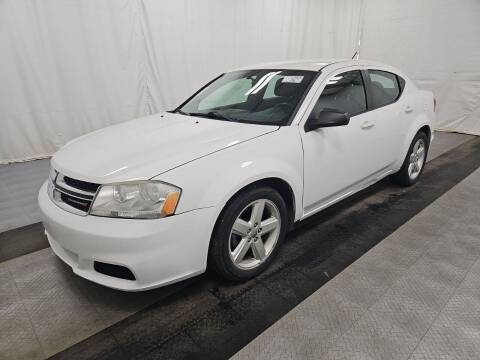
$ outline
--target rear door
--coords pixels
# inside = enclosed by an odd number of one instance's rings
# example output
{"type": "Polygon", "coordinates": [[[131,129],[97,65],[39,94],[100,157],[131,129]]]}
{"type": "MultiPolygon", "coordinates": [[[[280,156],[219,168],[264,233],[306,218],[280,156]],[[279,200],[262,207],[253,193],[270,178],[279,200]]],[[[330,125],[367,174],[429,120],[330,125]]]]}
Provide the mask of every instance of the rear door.
{"type": "Polygon", "coordinates": [[[375,119],[375,128],[376,138],[375,151],[379,152],[384,166],[392,165],[398,158],[398,154],[400,153],[409,128],[409,119],[413,110],[413,105],[407,104],[402,94],[404,82],[400,77],[391,72],[375,69],[368,69],[364,74],[370,110],[375,119]]]}

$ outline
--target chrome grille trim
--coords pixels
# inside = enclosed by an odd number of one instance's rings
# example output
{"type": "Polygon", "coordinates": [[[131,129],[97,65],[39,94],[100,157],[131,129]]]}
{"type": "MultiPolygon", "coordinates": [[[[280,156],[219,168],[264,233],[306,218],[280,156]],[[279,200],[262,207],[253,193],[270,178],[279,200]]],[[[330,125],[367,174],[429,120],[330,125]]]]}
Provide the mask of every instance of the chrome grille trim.
{"type": "Polygon", "coordinates": [[[75,191],[68,190],[63,188],[57,184],[55,187],[55,190],[60,192],[66,195],[72,196],[73,197],[78,198],[82,200],[93,201],[94,196],[84,195],[80,193],[76,193],[75,191]]]}
{"type": "MultiPolygon", "coordinates": [[[[71,186],[64,181],[64,174],[57,173],[55,177],[49,179],[48,186],[48,193],[51,200],[59,207],[67,211],[77,215],[86,216],[89,212],[97,191],[88,191],[71,186]]],[[[96,190],[101,186],[97,184],[82,182],[87,184],[92,185],[92,188],[96,186],[96,190]]],[[[81,182],[81,180],[71,179],[75,181],[81,182]]]]}
{"type": "Polygon", "coordinates": [[[91,192],[79,189],[71,186],[67,184],[64,180],[64,175],[60,174],[58,174],[55,184],[56,184],[56,188],[69,194],[75,196],[82,196],[86,198],[87,199],[93,200],[93,198],[96,192],[91,192]]]}

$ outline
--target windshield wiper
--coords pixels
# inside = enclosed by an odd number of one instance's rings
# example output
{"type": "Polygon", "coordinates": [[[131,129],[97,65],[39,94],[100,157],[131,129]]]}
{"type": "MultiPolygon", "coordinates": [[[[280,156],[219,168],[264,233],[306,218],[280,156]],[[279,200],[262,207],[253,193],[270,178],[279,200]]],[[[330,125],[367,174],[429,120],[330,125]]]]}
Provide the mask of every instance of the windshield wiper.
{"type": "Polygon", "coordinates": [[[236,122],[241,121],[237,119],[230,117],[227,116],[215,111],[203,112],[186,112],[179,109],[175,109],[177,110],[170,111],[168,112],[174,113],[178,113],[183,115],[190,116],[202,117],[220,120],[224,120],[236,122]]]}
{"type": "Polygon", "coordinates": [[[179,109],[175,109],[177,110],[168,111],[166,112],[174,113],[178,113],[184,115],[190,115],[190,114],[179,109]]]}
{"type": "Polygon", "coordinates": [[[197,112],[189,113],[188,114],[188,115],[193,116],[204,117],[214,119],[222,120],[233,121],[233,122],[238,121],[237,119],[221,114],[217,112],[209,111],[211,112],[204,113],[200,112],[196,113],[197,112]]]}

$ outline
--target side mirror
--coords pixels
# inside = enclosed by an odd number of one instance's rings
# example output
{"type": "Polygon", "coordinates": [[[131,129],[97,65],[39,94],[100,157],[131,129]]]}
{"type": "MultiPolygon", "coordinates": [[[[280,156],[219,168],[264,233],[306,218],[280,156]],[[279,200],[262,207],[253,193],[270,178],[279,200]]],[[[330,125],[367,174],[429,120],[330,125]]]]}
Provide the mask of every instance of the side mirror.
{"type": "Polygon", "coordinates": [[[305,132],[313,131],[319,128],[328,127],[344,126],[349,124],[350,118],[347,113],[344,113],[334,109],[328,109],[326,108],[321,111],[317,113],[312,112],[312,113],[305,124],[304,127],[305,132]]]}

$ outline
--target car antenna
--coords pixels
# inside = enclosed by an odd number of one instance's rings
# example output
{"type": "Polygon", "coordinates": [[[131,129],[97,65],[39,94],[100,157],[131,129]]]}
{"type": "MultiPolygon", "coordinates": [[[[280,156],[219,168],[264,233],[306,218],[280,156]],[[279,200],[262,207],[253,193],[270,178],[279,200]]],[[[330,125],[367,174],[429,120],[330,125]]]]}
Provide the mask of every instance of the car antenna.
{"type": "Polygon", "coordinates": [[[355,52],[351,59],[355,59],[356,55],[357,57],[358,51],[355,51],[355,52]]]}

